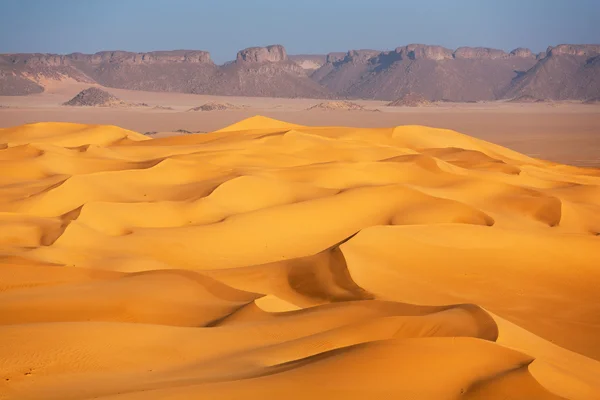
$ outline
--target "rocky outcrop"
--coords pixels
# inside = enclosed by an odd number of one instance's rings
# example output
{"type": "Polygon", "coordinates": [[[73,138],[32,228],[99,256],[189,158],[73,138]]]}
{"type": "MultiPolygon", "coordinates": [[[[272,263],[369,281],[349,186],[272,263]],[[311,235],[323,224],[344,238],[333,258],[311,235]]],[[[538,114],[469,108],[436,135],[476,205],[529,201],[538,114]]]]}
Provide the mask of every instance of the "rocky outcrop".
{"type": "Polygon", "coordinates": [[[372,58],[376,56],[381,53],[380,51],[363,49],[364,50],[351,50],[347,52],[343,60],[344,62],[357,63],[366,63],[372,58]]]}
{"type": "Polygon", "coordinates": [[[173,51],[158,51],[143,53],[139,53],[120,51],[105,51],[92,54],[74,53],[66,55],[44,54],[9,54],[0,56],[0,62],[31,67],[46,66],[53,66],[51,67],[77,65],[83,63],[98,65],[104,63],[118,63],[134,65],[139,64],[172,63],[212,63],[209,52],[203,51],[180,50],[173,51]]]}
{"type": "Polygon", "coordinates": [[[218,67],[211,61],[209,52],[191,50],[159,51],[140,53],[121,51],[105,51],[92,54],[75,53],[67,55],[33,54],[0,55],[0,94],[23,95],[44,90],[36,82],[42,78],[59,79],[70,78],[109,87],[137,90],[223,95],[285,97],[330,98],[331,94],[307,75],[307,70],[288,59],[285,49],[279,45],[260,48],[251,48],[239,51],[237,61],[218,67]]]}
{"type": "Polygon", "coordinates": [[[526,96],[544,100],[581,100],[600,96],[600,47],[596,45],[560,45],[548,49],[544,57],[539,59],[533,67],[513,80],[502,97],[507,98],[520,98],[526,96]]]}
{"type": "Polygon", "coordinates": [[[0,69],[0,95],[5,96],[18,96],[39,93],[44,91],[43,87],[27,77],[21,76],[12,71],[8,70],[0,69]]]}
{"type": "Polygon", "coordinates": [[[600,45],[573,45],[564,44],[553,47],[549,47],[547,53],[550,55],[565,55],[582,56],[591,57],[600,54],[600,45]]]}
{"type": "Polygon", "coordinates": [[[422,95],[417,93],[413,93],[409,92],[401,97],[387,104],[388,106],[397,107],[417,107],[426,106],[431,103],[422,95]]]}
{"type": "Polygon", "coordinates": [[[113,95],[101,89],[94,87],[90,87],[90,88],[83,90],[70,100],[64,103],[65,106],[84,107],[117,107],[134,105],[125,102],[113,95]]]}
{"type": "Polygon", "coordinates": [[[346,97],[385,100],[396,100],[417,92],[428,101],[472,101],[497,99],[505,90],[512,80],[532,67],[536,61],[527,49],[516,49],[511,55],[501,50],[485,48],[472,48],[464,47],[454,51],[445,47],[420,44],[410,44],[391,51],[368,54],[362,58],[350,51],[343,60],[332,64],[328,63],[313,73],[311,77],[338,95],[346,97]]]}
{"type": "Polygon", "coordinates": [[[412,59],[410,60],[425,59],[434,60],[438,61],[453,58],[453,54],[452,50],[439,46],[434,46],[419,44],[411,44],[403,47],[396,48],[395,53],[402,59],[412,59]]]}
{"type": "Polygon", "coordinates": [[[499,59],[508,58],[510,55],[502,50],[489,48],[477,47],[460,47],[454,51],[453,56],[457,59],[493,59],[491,60],[499,59]]]}
{"type": "Polygon", "coordinates": [[[242,108],[230,103],[222,102],[209,102],[200,106],[189,109],[188,111],[196,112],[197,111],[215,111],[236,110],[242,108]]]}
{"type": "Polygon", "coordinates": [[[531,95],[522,95],[515,98],[508,100],[508,102],[515,103],[542,103],[546,101],[542,99],[540,99],[531,95]]]}
{"type": "Polygon", "coordinates": [[[74,54],[67,56],[76,61],[81,61],[93,64],[110,63],[117,63],[133,65],[146,64],[186,63],[212,63],[209,52],[203,51],[195,51],[180,50],[176,51],[159,51],[143,53],[136,53],[119,51],[103,52],[96,53],[92,55],[74,54]]]}
{"type": "Polygon", "coordinates": [[[508,54],[512,57],[532,58],[535,57],[531,51],[530,49],[520,47],[513,50],[508,54]]]}
{"type": "Polygon", "coordinates": [[[288,56],[283,46],[252,47],[239,51],[235,61],[218,66],[213,63],[208,52],[195,50],[158,51],[142,53],[122,51],[104,51],[93,54],[72,53],[67,55],[49,54],[0,54],[0,95],[23,95],[42,92],[47,81],[69,79],[123,89],[221,95],[320,98],[326,99],[339,97],[395,100],[411,93],[419,93],[427,100],[471,101],[519,98],[524,95],[542,99],[586,99],[599,97],[600,45],[558,45],[534,56],[529,49],[517,48],[508,53],[501,50],[479,47],[461,47],[454,51],[445,47],[420,44],[410,44],[391,51],[363,50],[351,50],[345,53],[288,56]]]}
{"type": "Polygon", "coordinates": [[[334,93],[345,93],[351,85],[365,73],[369,70],[381,53],[379,50],[362,49],[360,50],[350,50],[344,54],[338,53],[329,53],[327,57],[327,63],[322,67],[312,73],[311,78],[334,93]]]}
{"type": "Polygon", "coordinates": [[[324,102],[310,107],[306,110],[335,111],[380,111],[378,110],[374,110],[368,109],[356,103],[348,101],[330,101],[328,102],[324,102]]]}
{"type": "Polygon", "coordinates": [[[280,62],[288,60],[287,54],[285,48],[280,45],[272,45],[265,47],[255,47],[247,48],[238,52],[236,60],[238,62],[260,63],[269,62],[280,62]]]}
{"type": "Polygon", "coordinates": [[[25,65],[30,67],[43,66],[50,66],[54,67],[61,66],[65,66],[70,64],[68,57],[63,55],[45,54],[36,54],[29,57],[19,57],[19,55],[13,59],[13,62],[19,63],[20,62],[25,65]]]}
{"type": "Polygon", "coordinates": [[[332,64],[336,62],[342,61],[345,57],[347,53],[339,52],[330,52],[332,53],[328,53],[326,57],[326,63],[331,64],[332,64]]]}

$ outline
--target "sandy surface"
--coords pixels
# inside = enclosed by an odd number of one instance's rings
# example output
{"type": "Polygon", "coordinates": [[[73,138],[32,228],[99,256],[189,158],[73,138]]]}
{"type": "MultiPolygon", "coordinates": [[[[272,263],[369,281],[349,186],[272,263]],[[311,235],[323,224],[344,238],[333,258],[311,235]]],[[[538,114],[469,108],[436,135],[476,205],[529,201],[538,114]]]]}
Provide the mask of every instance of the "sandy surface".
{"type": "MultiPolygon", "coordinates": [[[[154,139],[114,126],[42,123],[0,130],[0,398],[5,399],[327,399],[600,399],[600,169],[575,167],[542,161],[454,131],[414,126],[391,128],[336,128],[303,126],[256,116],[216,132],[154,139]]],[[[64,115],[107,116],[94,110],[64,115]]]]}
{"type": "Polygon", "coordinates": [[[126,102],[150,104],[151,108],[145,109],[137,108],[125,109],[64,107],[60,105],[74,96],[89,84],[49,81],[44,83],[48,91],[41,94],[21,97],[0,96],[0,105],[12,107],[7,109],[0,109],[0,127],[9,127],[27,123],[52,121],[94,124],[111,124],[139,132],[162,132],[183,129],[191,132],[216,130],[235,122],[258,114],[303,125],[328,126],[385,127],[412,124],[451,129],[504,146],[534,157],[580,166],[600,166],[600,105],[585,105],[573,103],[530,104],[500,103],[455,104],[451,103],[418,108],[408,107],[387,107],[383,101],[355,101],[368,109],[377,109],[381,112],[347,111],[305,111],[322,101],[306,99],[283,99],[206,96],[175,93],[155,93],[106,88],[110,92],[126,102]],[[245,107],[241,110],[205,112],[185,112],[210,101],[224,102],[245,107]],[[155,106],[172,107],[172,111],[151,109],[155,106]]]}

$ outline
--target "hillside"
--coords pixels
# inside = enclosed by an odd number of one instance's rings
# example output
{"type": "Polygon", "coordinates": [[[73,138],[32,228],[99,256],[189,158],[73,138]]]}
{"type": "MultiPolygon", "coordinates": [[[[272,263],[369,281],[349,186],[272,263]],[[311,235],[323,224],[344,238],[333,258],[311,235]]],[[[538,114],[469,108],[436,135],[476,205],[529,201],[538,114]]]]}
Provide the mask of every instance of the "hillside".
{"type": "Polygon", "coordinates": [[[331,97],[331,93],[310,78],[304,69],[288,58],[285,48],[279,45],[264,47],[255,47],[242,50],[238,53],[235,61],[220,67],[203,88],[198,88],[191,91],[193,93],[201,93],[225,95],[297,98],[295,97],[314,98],[326,98],[331,97]]]}
{"type": "Polygon", "coordinates": [[[94,82],[107,87],[150,91],[196,93],[220,95],[287,97],[308,97],[321,98],[330,96],[328,91],[309,78],[304,69],[289,59],[283,46],[275,46],[249,48],[240,51],[235,62],[220,67],[213,63],[208,52],[187,50],[163,51],[144,53],[136,53],[119,51],[103,52],[92,54],[75,53],[67,55],[38,54],[32,55],[22,54],[0,55],[0,95],[23,95],[42,92],[43,88],[39,82],[44,79],[52,79],[59,80],[69,78],[85,82],[94,82]]]}
{"type": "Polygon", "coordinates": [[[82,107],[131,107],[148,106],[144,103],[132,103],[126,102],[106,91],[96,87],[92,87],[83,90],[70,100],[64,103],[65,106],[82,107]]]}
{"type": "Polygon", "coordinates": [[[541,99],[565,100],[570,99],[578,99],[585,100],[600,96],[600,45],[576,46],[563,45],[548,49],[547,56],[542,59],[532,68],[524,74],[513,81],[508,88],[504,97],[530,96],[541,99]]]}
{"type": "Polygon", "coordinates": [[[536,63],[536,58],[529,52],[516,52],[506,53],[500,50],[477,48],[460,48],[455,51],[439,46],[420,45],[416,44],[397,48],[393,51],[376,54],[365,51],[350,51],[343,60],[329,63],[323,67],[327,72],[316,71],[315,75],[320,83],[343,96],[370,99],[394,100],[408,93],[418,93],[430,100],[470,101],[477,100],[492,100],[498,98],[504,89],[518,73],[526,71],[536,63]]]}

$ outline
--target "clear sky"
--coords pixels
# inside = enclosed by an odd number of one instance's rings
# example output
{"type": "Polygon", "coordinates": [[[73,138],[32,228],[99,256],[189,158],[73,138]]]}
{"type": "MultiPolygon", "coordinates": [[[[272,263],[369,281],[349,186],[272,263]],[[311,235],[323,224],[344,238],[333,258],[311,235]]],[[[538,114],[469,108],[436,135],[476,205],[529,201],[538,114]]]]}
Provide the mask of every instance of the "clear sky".
{"type": "Polygon", "coordinates": [[[246,47],[282,43],[290,54],[319,53],[365,48],[386,50],[410,43],[438,44],[451,48],[462,46],[484,46],[508,50],[522,46],[537,52],[560,43],[600,43],[600,0],[86,0],[0,0],[0,53],[14,52],[91,53],[103,50],[143,51],[181,49],[197,49],[210,51],[213,59],[219,63],[235,58],[236,51],[246,47]]]}

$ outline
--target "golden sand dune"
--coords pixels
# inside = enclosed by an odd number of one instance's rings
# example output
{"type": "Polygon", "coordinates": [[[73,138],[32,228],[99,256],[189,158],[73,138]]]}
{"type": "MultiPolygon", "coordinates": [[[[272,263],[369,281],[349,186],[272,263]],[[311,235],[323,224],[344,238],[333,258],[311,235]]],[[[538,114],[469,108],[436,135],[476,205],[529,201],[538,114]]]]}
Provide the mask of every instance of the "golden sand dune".
{"type": "Polygon", "coordinates": [[[409,399],[600,399],[600,170],[577,168],[534,159],[499,146],[452,131],[416,126],[376,129],[308,127],[255,116],[213,133],[154,139],[112,126],[42,123],[0,130],[0,344],[0,399],[269,399],[273,398],[360,399],[367,397],[409,399]]]}

